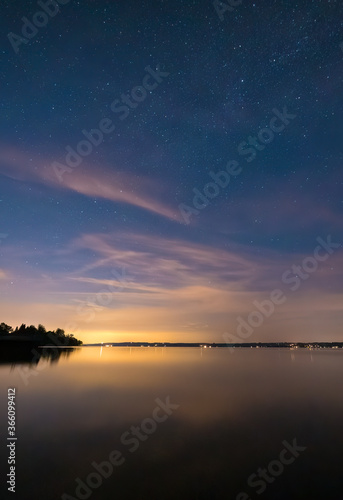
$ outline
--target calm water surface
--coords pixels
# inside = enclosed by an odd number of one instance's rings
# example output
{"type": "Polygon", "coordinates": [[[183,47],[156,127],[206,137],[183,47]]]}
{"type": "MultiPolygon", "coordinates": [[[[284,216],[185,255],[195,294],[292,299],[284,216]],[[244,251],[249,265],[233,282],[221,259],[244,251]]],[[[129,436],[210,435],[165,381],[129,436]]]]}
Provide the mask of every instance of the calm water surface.
{"type": "Polygon", "coordinates": [[[11,494],[4,489],[1,498],[15,498],[19,500],[53,500],[77,498],[106,500],[147,499],[220,499],[245,500],[258,498],[283,500],[306,499],[343,500],[343,438],[342,434],[343,406],[342,388],[343,372],[343,352],[339,350],[316,350],[236,349],[233,355],[228,349],[175,348],[104,348],[81,348],[52,363],[42,359],[32,370],[27,364],[0,365],[1,415],[1,488],[5,485],[8,466],[6,462],[6,398],[8,387],[17,387],[17,493],[11,494]],[[287,441],[291,447],[294,438],[303,451],[283,454],[292,463],[282,465],[279,459],[287,441]],[[76,492],[77,478],[94,486],[76,492]],[[101,464],[105,461],[103,476],[98,475],[92,463],[101,464]],[[267,469],[267,479],[258,478],[259,470],[267,469]],[[114,466],[108,461],[111,454],[114,466]]]}

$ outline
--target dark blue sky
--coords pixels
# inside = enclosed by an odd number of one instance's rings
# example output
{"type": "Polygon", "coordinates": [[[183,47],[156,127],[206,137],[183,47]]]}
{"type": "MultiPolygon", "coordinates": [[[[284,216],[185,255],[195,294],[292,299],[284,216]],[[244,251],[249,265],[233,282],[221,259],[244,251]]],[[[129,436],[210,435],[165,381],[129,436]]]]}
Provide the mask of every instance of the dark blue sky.
{"type": "Polygon", "coordinates": [[[60,326],[84,339],[222,340],[224,332],[237,336],[242,317],[251,340],[341,339],[343,253],[338,245],[322,262],[314,257],[319,238],[342,243],[342,111],[343,28],[341,3],[334,1],[243,1],[234,7],[209,1],[137,1],[118,2],[92,1],[36,2],[16,0],[1,8],[1,104],[0,175],[1,182],[0,269],[2,320],[11,324],[42,322],[53,328],[60,326]],[[284,299],[268,317],[249,316],[276,288],[282,291],[284,299]],[[298,289],[293,291],[284,274],[289,270],[302,281],[298,289]],[[313,272],[307,274],[291,267],[312,259],[313,272]]]}

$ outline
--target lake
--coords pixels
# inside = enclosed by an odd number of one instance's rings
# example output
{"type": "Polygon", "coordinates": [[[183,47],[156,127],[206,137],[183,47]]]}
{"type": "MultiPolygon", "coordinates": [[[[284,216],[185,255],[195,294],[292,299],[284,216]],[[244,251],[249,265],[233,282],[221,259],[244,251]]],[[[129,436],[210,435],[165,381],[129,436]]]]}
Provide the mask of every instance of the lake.
{"type": "Polygon", "coordinates": [[[245,500],[258,498],[284,500],[308,499],[337,500],[343,497],[342,489],[343,352],[339,349],[235,349],[233,353],[224,348],[164,348],[84,347],[56,358],[39,360],[38,364],[30,366],[24,363],[2,364],[0,368],[1,400],[1,451],[2,489],[8,472],[6,441],[7,388],[16,387],[16,495],[4,489],[1,498],[16,498],[20,500],[69,500],[73,498],[106,500],[211,499],[245,500]]]}

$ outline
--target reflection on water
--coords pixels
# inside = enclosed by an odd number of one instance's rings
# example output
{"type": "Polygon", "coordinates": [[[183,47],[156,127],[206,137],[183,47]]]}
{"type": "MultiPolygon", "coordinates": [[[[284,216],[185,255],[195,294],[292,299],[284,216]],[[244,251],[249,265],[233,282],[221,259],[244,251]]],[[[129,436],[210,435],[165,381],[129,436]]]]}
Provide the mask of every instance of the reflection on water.
{"type": "MultiPolygon", "coordinates": [[[[59,363],[49,365],[25,385],[17,370],[4,366],[0,367],[1,393],[5,395],[9,386],[17,386],[18,424],[18,498],[27,500],[45,498],[56,500],[66,493],[73,498],[109,499],[234,499],[245,500],[259,498],[258,488],[247,484],[248,478],[277,460],[286,440],[290,444],[296,438],[298,445],[307,448],[277,476],[269,476],[261,499],[342,499],[341,465],[343,400],[341,386],[343,371],[343,353],[339,351],[315,350],[237,349],[233,355],[226,349],[174,348],[77,348],[70,357],[59,357],[59,363]],[[114,472],[103,464],[103,475],[108,475],[107,479],[99,477],[102,484],[98,486],[93,463],[100,464],[106,461],[114,472]],[[94,487],[76,492],[77,484],[88,479],[93,472],[94,487]],[[109,461],[111,453],[118,465],[112,467],[109,461]],[[168,415],[168,409],[168,403],[174,406],[168,415]]],[[[1,448],[1,458],[5,461],[5,450],[1,448]]]]}
{"type": "MultiPolygon", "coordinates": [[[[10,365],[13,367],[24,364],[33,365],[37,365],[43,361],[48,361],[51,363],[57,363],[61,357],[69,357],[72,352],[75,351],[75,348],[46,348],[35,346],[30,343],[14,343],[11,345],[6,344],[6,348],[0,349],[0,365],[10,365]]],[[[0,347],[3,347],[1,343],[0,347]]]]}

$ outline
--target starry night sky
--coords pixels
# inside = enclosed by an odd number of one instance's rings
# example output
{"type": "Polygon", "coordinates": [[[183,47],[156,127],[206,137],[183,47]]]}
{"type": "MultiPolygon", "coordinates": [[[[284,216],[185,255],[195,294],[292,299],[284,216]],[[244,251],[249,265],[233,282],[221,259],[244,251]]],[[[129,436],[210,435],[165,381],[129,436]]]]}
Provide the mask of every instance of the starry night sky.
{"type": "MultiPolygon", "coordinates": [[[[36,2],[14,0],[1,6],[1,17],[0,260],[1,320],[11,325],[44,323],[47,328],[63,328],[86,342],[135,340],[162,341],[222,341],[225,333],[239,338],[237,326],[277,289],[281,290],[284,302],[276,305],[269,317],[252,315],[250,321],[260,323],[241,341],[342,340],[343,256],[342,243],[343,21],[341,2],[328,0],[233,2],[225,8],[209,0],[137,1],[65,0],[54,17],[35,15],[43,9],[36,2]],[[233,169],[227,187],[207,187],[212,198],[199,197],[216,173],[233,169]],[[330,235],[335,246],[325,260],[314,260],[318,237],[327,242],[330,235]],[[23,17],[46,26],[23,28],[23,17]],[[84,154],[67,158],[67,147],[84,154]],[[315,270],[308,272],[291,267],[305,264],[315,270]],[[93,144],[83,142],[93,128],[93,144]]],[[[224,186],[228,173],[216,180],[224,186]]]]}

